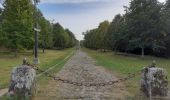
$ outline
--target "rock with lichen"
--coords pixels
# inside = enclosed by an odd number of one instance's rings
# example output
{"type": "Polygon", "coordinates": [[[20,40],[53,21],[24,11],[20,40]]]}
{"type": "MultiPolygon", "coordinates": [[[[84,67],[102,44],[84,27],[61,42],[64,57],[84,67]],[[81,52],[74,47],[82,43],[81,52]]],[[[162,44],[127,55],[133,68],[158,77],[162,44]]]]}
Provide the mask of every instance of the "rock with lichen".
{"type": "Polygon", "coordinates": [[[11,79],[9,89],[9,94],[12,95],[16,96],[21,99],[25,98],[26,97],[34,95],[36,89],[35,89],[36,87],[35,86],[36,82],[35,84],[36,78],[36,71],[30,66],[26,65],[22,65],[20,66],[19,66],[13,69],[11,75],[11,79]]]}
{"type": "Polygon", "coordinates": [[[153,67],[149,67],[151,68],[144,68],[142,72],[141,85],[141,91],[145,94],[147,95],[145,96],[158,96],[156,95],[162,96],[166,96],[168,93],[168,84],[167,73],[165,69],[161,68],[153,67]]]}

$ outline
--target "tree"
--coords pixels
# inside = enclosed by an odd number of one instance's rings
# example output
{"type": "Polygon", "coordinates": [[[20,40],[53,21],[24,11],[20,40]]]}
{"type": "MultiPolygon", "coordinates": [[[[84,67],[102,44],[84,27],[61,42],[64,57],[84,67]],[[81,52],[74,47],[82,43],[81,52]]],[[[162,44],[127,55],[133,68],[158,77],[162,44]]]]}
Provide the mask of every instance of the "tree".
{"type": "Polygon", "coordinates": [[[2,25],[3,15],[2,17],[3,10],[4,9],[0,8],[0,47],[3,46],[4,46],[5,39],[5,35],[3,31],[2,25]]]}
{"type": "Polygon", "coordinates": [[[160,32],[159,24],[160,20],[160,15],[161,7],[158,2],[157,0],[133,0],[130,2],[130,6],[127,10],[127,23],[129,26],[128,28],[130,40],[129,41],[129,47],[130,49],[141,48],[141,53],[142,57],[144,56],[145,48],[150,47],[151,47],[152,50],[157,49],[161,47],[159,44],[159,39],[161,35],[160,32]]]}
{"type": "Polygon", "coordinates": [[[38,19],[38,23],[41,30],[39,34],[39,48],[40,46],[43,50],[43,54],[44,53],[46,48],[52,48],[53,45],[52,40],[53,42],[52,37],[53,37],[52,34],[52,26],[49,21],[45,19],[45,18],[39,9],[38,9],[35,11],[38,18],[37,21],[38,19]]]}
{"type": "Polygon", "coordinates": [[[29,0],[5,0],[3,6],[4,6],[4,10],[3,15],[4,16],[3,23],[3,28],[8,41],[6,41],[6,47],[7,47],[11,50],[15,52],[15,56],[19,50],[24,49],[24,48],[29,49],[33,47],[33,19],[32,14],[33,10],[31,1],[29,0]]]}
{"type": "MultiPolygon", "coordinates": [[[[83,45],[88,48],[95,49],[101,49],[103,48],[102,43],[107,44],[106,48],[115,51],[124,52],[128,52],[136,54],[142,53],[141,54],[143,58],[145,54],[147,54],[159,56],[170,56],[170,26],[170,0],[167,0],[166,4],[161,3],[156,0],[131,0],[130,5],[129,7],[124,6],[126,13],[122,15],[119,14],[115,16],[115,17],[109,26],[108,29],[103,32],[100,24],[98,28],[87,31],[84,38],[83,45]],[[107,30],[107,34],[102,34],[106,32],[107,30]]],[[[105,27],[108,25],[102,25],[105,27]]]]}
{"type": "Polygon", "coordinates": [[[103,21],[105,22],[101,22],[99,26],[97,27],[99,28],[93,29],[91,30],[86,32],[84,35],[85,35],[84,40],[85,38],[84,44],[86,47],[94,49],[100,49],[105,51],[107,49],[106,46],[107,48],[106,42],[105,38],[106,40],[106,34],[109,26],[109,22],[107,21],[103,21]]]}
{"type": "Polygon", "coordinates": [[[84,42],[84,46],[88,48],[94,49],[98,49],[97,46],[97,42],[95,41],[98,41],[97,36],[97,29],[91,29],[93,30],[85,31],[87,32],[83,35],[85,35],[84,38],[85,39],[84,42]]]}
{"type": "Polygon", "coordinates": [[[53,46],[58,49],[64,49],[66,46],[68,42],[67,38],[68,40],[68,35],[65,31],[63,27],[58,23],[57,23],[53,25],[53,43],[54,45],[53,46]]]}
{"type": "Polygon", "coordinates": [[[165,48],[160,49],[159,51],[161,51],[161,53],[159,53],[167,57],[170,56],[170,52],[169,54],[170,50],[170,28],[169,30],[170,24],[170,16],[169,18],[170,14],[170,0],[167,0],[165,5],[164,6],[164,7],[161,12],[162,16],[161,14],[161,26],[160,24],[162,31],[161,29],[161,34],[164,36],[161,40],[162,44],[165,48]]]}
{"type": "Polygon", "coordinates": [[[121,16],[119,13],[118,16],[117,14],[111,23],[108,29],[107,36],[106,34],[107,39],[106,39],[108,47],[112,50],[114,50],[116,53],[117,49],[119,50],[123,49],[121,50],[125,49],[123,50],[127,49],[124,47],[126,46],[128,42],[127,40],[128,40],[126,31],[126,27],[125,16],[121,16]]]}
{"type": "Polygon", "coordinates": [[[107,48],[106,43],[106,39],[107,39],[106,35],[108,30],[109,24],[109,22],[107,21],[105,21],[99,24],[101,25],[98,26],[97,33],[96,37],[97,35],[96,39],[97,37],[96,44],[97,48],[105,51],[107,49],[106,46],[107,48]]]}
{"type": "Polygon", "coordinates": [[[77,41],[74,35],[69,29],[65,29],[58,23],[57,23],[53,25],[53,46],[58,49],[62,49],[75,46],[77,42],[77,41]]]}
{"type": "Polygon", "coordinates": [[[69,42],[68,41],[67,47],[71,47],[75,46],[77,41],[73,33],[68,29],[65,30],[65,31],[69,36],[68,40],[69,42]]]}

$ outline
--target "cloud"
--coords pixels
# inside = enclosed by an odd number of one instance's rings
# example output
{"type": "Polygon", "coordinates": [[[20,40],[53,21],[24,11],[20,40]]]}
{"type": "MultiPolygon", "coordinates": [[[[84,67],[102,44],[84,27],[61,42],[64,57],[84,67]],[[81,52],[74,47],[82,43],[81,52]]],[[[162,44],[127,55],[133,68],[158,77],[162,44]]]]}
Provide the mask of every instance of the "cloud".
{"type": "Polygon", "coordinates": [[[161,2],[165,2],[167,0],[157,0],[161,2]]]}
{"type": "MultiPolygon", "coordinates": [[[[58,4],[65,3],[83,3],[96,2],[106,2],[117,1],[119,0],[41,0],[41,3],[60,3],[58,4]]],[[[157,0],[161,2],[165,2],[167,0],[157,0]]]]}
{"type": "Polygon", "coordinates": [[[41,3],[60,3],[58,4],[65,3],[83,3],[96,2],[105,2],[116,1],[114,0],[41,0],[41,3]]]}
{"type": "Polygon", "coordinates": [[[55,19],[55,22],[59,22],[60,24],[66,28],[68,28],[76,35],[77,39],[82,40],[83,38],[82,32],[84,32],[87,30],[98,27],[99,23],[105,20],[107,20],[112,21],[115,15],[119,13],[124,13],[123,5],[127,5],[129,1],[125,0],[113,0],[110,2],[97,2],[91,3],[93,2],[87,2],[79,4],[77,3],[67,3],[57,4],[59,3],[51,4],[52,3],[44,4],[45,3],[40,4],[39,8],[41,9],[44,14],[45,17],[50,20],[55,19]]]}

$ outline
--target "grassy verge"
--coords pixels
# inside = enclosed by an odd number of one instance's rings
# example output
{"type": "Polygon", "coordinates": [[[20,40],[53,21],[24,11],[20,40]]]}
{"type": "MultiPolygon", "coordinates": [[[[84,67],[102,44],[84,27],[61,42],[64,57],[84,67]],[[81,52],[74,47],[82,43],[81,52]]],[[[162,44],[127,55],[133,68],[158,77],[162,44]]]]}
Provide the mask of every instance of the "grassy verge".
{"type": "MultiPolygon", "coordinates": [[[[38,78],[37,92],[35,96],[36,99],[34,100],[42,100],[38,98],[41,97],[45,95],[46,94],[46,90],[48,90],[47,84],[48,86],[49,82],[50,82],[54,79],[44,76],[46,75],[42,75],[42,76],[38,78]]],[[[69,59],[66,60],[61,63],[56,67],[52,70],[51,69],[50,73],[55,75],[55,73],[57,73],[64,65],[67,61],[69,59]]]]}
{"type": "MultiPolygon", "coordinates": [[[[40,69],[45,70],[54,65],[60,63],[60,64],[55,67],[55,68],[50,71],[51,74],[58,72],[63,66],[68,59],[64,61],[62,60],[68,56],[72,57],[71,56],[71,55],[74,49],[72,48],[73,49],[68,49],[61,51],[48,50],[45,54],[40,54],[39,57],[41,62],[40,67],[41,65],[40,69]]],[[[51,78],[46,77],[43,75],[41,76],[37,79],[38,84],[37,82],[39,88],[40,88],[40,89],[38,89],[37,95],[39,95],[40,92],[41,94],[41,89],[43,89],[43,87],[45,87],[51,79],[51,78]]],[[[4,96],[0,98],[0,100],[7,100],[7,96],[4,96]]]]}
{"type": "MultiPolygon", "coordinates": [[[[97,51],[91,50],[84,48],[83,47],[83,51],[87,52],[91,57],[95,59],[97,64],[102,66],[110,70],[113,70],[114,74],[115,72],[118,77],[123,77],[128,75],[128,73],[133,73],[143,68],[144,67],[149,65],[154,60],[158,61],[157,62],[157,66],[164,68],[168,71],[166,72],[170,73],[170,59],[167,59],[155,57],[147,56],[143,58],[139,57],[126,56],[120,55],[116,55],[112,52],[110,52],[102,53],[97,51]]],[[[140,75],[126,82],[125,85],[126,85],[129,92],[133,95],[136,95],[133,93],[137,93],[139,90],[140,75]]],[[[170,79],[170,74],[169,74],[168,75],[168,79],[170,79]]]]}
{"type": "MultiPolygon", "coordinates": [[[[8,86],[9,79],[10,77],[10,73],[12,69],[16,66],[21,64],[22,63],[22,59],[25,57],[27,57],[28,58],[30,62],[32,62],[33,56],[31,52],[28,52],[24,53],[20,53],[18,57],[17,58],[12,55],[8,53],[1,53],[0,56],[0,89],[5,88],[8,86]]],[[[51,66],[56,64],[58,62],[64,59],[67,55],[73,51],[73,49],[67,49],[65,50],[60,51],[56,50],[46,50],[46,52],[44,53],[39,52],[41,53],[39,53],[40,65],[39,65],[41,69],[45,70],[46,69],[51,66]]]]}

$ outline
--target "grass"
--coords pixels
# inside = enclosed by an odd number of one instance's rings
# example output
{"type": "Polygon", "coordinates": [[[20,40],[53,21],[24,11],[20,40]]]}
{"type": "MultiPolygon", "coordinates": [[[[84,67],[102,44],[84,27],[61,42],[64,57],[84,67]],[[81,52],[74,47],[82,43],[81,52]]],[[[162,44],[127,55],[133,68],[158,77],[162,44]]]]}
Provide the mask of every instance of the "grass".
{"type": "MultiPolygon", "coordinates": [[[[53,70],[50,71],[51,74],[57,73],[64,65],[69,58],[65,60],[62,59],[65,59],[67,56],[71,57],[72,55],[71,51],[72,53],[74,49],[72,48],[70,49],[63,50],[61,51],[51,50],[47,50],[45,54],[41,53],[39,56],[40,62],[41,60],[40,69],[45,70],[54,65],[60,63],[60,64],[56,66],[53,70]]],[[[52,80],[52,79],[43,75],[41,76],[37,79],[37,81],[38,89],[36,90],[38,90],[36,96],[39,96],[50,80],[52,80]]],[[[8,96],[5,95],[5,96],[0,97],[0,100],[8,100],[8,96]]],[[[23,59],[21,58],[25,56],[21,55],[19,55],[21,56],[17,58],[19,61],[23,59]]],[[[27,57],[31,59],[32,59],[31,55],[32,56],[31,54],[30,56],[27,57]]],[[[13,62],[15,62],[14,60],[13,62]]],[[[3,83],[5,84],[5,82],[3,83]]],[[[7,85],[3,85],[5,86],[7,85]]]]}
{"type": "MultiPolygon", "coordinates": [[[[46,94],[46,90],[47,90],[50,88],[47,86],[49,83],[50,82],[54,79],[44,76],[46,75],[42,75],[42,76],[38,78],[38,81],[37,92],[35,96],[36,99],[34,100],[42,100],[38,97],[41,97],[45,95],[46,94]]],[[[55,74],[56,73],[63,67],[67,60],[63,62],[52,70],[51,69],[50,74],[55,74]]]]}
{"type": "MultiPolygon", "coordinates": [[[[136,57],[120,55],[116,55],[112,52],[108,52],[104,53],[93,50],[88,49],[84,48],[83,47],[83,51],[87,52],[90,56],[96,60],[96,64],[99,65],[100,65],[108,69],[113,71],[119,77],[124,77],[128,75],[128,73],[133,73],[137,71],[142,69],[142,68],[147,66],[151,64],[153,60],[156,60],[157,62],[157,66],[164,68],[167,70],[167,73],[170,73],[170,59],[158,58],[159,57],[145,56],[144,58],[138,57],[136,55],[136,57]]],[[[140,75],[126,82],[125,85],[126,85],[129,92],[133,95],[139,91],[139,89],[140,75]]],[[[168,79],[170,79],[170,74],[168,74],[168,79]]]]}
{"type": "MultiPolygon", "coordinates": [[[[32,52],[29,52],[29,51],[25,53],[20,53],[18,57],[17,58],[15,57],[10,53],[0,53],[0,89],[5,88],[7,87],[9,83],[8,84],[10,77],[10,73],[13,68],[21,64],[22,64],[22,60],[25,56],[26,57],[28,58],[30,62],[32,62],[33,56],[32,52]]],[[[72,49],[68,49],[60,51],[58,50],[46,50],[45,53],[41,53],[40,51],[39,55],[40,63],[39,67],[44,70],[53,65],[54,65],[62,60],[69,54],[73,51],[73,47],[72,49]]],[[[59,71],[59,68],[58,69],[59,71]]]]}

